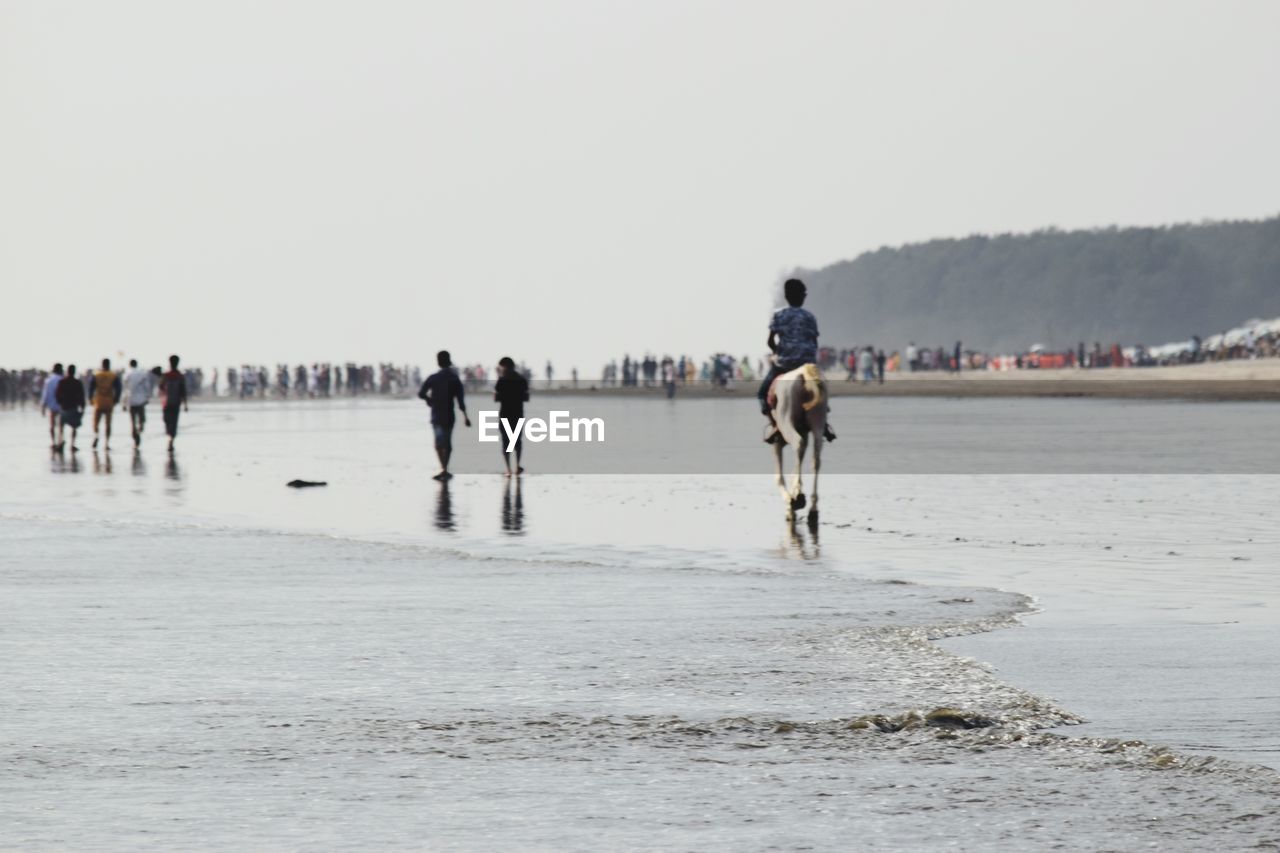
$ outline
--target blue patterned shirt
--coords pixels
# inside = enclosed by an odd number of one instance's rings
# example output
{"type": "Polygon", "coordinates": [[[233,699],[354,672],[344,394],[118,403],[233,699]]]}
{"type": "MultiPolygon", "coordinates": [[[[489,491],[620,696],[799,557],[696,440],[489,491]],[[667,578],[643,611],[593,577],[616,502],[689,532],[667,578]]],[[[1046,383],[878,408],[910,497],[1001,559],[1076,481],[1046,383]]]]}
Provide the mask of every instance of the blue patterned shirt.
{"type": "Polygon", "coordinates": [[[777,333],[777,358],[780,363],[815,363],[817,358],[818,329],[815,317],[808,311],[802,308],[790,306],[775,312],[769,327],[771,331],[777,333]]]}

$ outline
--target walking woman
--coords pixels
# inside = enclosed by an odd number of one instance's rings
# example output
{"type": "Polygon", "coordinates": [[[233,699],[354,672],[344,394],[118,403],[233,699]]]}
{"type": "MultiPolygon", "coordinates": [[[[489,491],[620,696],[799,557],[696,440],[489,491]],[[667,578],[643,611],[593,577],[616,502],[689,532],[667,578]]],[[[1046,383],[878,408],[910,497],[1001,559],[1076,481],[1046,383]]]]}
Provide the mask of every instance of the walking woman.
{"type": "MultiPolygon", "coordinates": [[[[498,377],[494,390],[494,398],[499,404],[499,417],[504,426],[505,435],[515,434],[518,427],[518,423],[523,417],[523,406],[529,399],[529,387],[527,379],[517,371],[514,361],[509,357],[503,357],[499,362],[497,370],[498,377]]],[[[517,436],[513,450],[509,451],[505,440],[499,442],[503,453],[507,477],[522,474],[524,470],[521,466],[522,448],[522,436],[517,436]],[[515,465],[511,464],[513,454],[515,465]]]]}

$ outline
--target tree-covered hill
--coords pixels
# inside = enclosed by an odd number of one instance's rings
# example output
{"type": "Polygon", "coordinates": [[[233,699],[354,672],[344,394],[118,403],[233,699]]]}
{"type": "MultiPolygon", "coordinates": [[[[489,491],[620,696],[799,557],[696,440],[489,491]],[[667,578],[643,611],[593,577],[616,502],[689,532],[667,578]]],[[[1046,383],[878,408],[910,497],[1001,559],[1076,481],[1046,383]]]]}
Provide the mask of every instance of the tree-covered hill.
{"type": "Polygon", "coordinates": [[[972,236],[876,250],[821,269],[795,272],[809,284],[809,306],[818,316],[824,345],[837,347],[870,344],[890,350],[904,348],[910,340],[922,346],[950,346],[961,339],[967,348],[1013,353],[1038,342],[1052,349],[1073,349],[1078,341],[1151,345],[1219,332],[1255,317],[1280,317],[1280,217],[1257,221],[1218,222],[1150,228],[1115,228],[1067,232],[1051,229],[1022,235],[972,236]]]}

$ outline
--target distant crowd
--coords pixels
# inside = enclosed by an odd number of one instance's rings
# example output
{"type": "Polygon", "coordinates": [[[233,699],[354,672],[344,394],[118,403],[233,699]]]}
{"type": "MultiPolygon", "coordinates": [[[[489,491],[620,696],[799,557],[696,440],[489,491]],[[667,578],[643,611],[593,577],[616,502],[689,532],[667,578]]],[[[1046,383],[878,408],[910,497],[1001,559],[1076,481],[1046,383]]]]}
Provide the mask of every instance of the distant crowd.
{"type": "MultiPolygon", "coordinates": [[[[1150,347],[1078,343],[1074,348],[1055,350],[1035,345],[1022,353],[1000,354],[964,348],[960,341],[951,346],[918,346],[912,341],[901,351],[862,345],[843,348],[820,347],[817,364],[829,374],[843,371],[846,381],[883,382],[886,374],[1026,369],[1140,367],[1280,357],[1280,319],[1255,322],[1205,338],[1196,335],[1185,341],[1150,347]]],[[[182,368],[186,394],[192,397],[279,398],[324,398],[339,396],[403,395],[414,392],[424,380],[422,368],[385,362],[373,366],[350,362],[265,366],[244,365],[220,369],[182,368]]],[[[603,365],[599,378],[589,382],[607,387],[663,387],[673,394],[675,386],[699,383],[728,388],[737,382],[755,382],[767,372],[765,358],[737,357],[721,352],[699,361],[689,356],[624,355],[603,365]]],[[[52,372],[40,368],[0,369],[0,407],[38,405],[52,372]]],[[[454,367],[466,388],[475,391],[487,386],[495,376],[481,363],[454,367]]],[[[540,380],[543,387],[555,387],[557,372],[548,361],[540,376],[528,365],[520,362],[515,371],[530,381],[540,380]]],[[[559,387],[579,388],[580,374],[575,366],[561,379],[559,387]]],[[[81,371],[79,380],[88,388],[98,369],[81,371]]],[[[165,373],[159,366],[147,369],[153,376],[165,373]]]]}
{"type": "Polygon", "coordinates": [[[262,365],[243,364],[239,367],[215,368],[211,372],[210,392],[213,397],[262,398],[326,398],[334,396],[361,396],[379,394],[404,394],[421,382],[420,368],[383,363],[378,365],[338,364],[325,362],[298,365],[278,364],[272,368],[262,365]]]}
{"type": "Polygon", "coordinates": [[[666,354],[660,359],[652,354],[647,354],[642,358],[632,358],[628,353],[620,361],[615,359],[603,366],[601,373],[601,383],[605,386],[638,387],[651,387],[668,386],[677,383],[689,383],[699,380],[724,385],[734,379],[751,379],[751,359],[745,355],[740,361],[724,353],[718,353],[700,363],[688,356],[681,355],[678,359],[666,354]]]}

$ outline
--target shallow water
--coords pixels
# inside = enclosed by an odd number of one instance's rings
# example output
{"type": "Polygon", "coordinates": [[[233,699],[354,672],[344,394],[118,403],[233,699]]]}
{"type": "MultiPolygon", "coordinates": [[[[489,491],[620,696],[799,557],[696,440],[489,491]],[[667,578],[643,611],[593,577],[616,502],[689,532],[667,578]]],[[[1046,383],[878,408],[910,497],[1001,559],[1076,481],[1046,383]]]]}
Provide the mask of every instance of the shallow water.
{"type": "Polygon", "coordinates": [[[1276,774],[1214,760],[1210,753],[1255,761],[1276,754],[1272,667],[1256,645],[1274,629],[1276,539],[1265,518],[1273,477],[831,477],[824,484],[819,532],[790,531],[768,477],[529,476],[516,485],[491,475],[460,475],[447,489],[430,482],[426,436],[395,407],[218,407],[192,410],[174,463],[145,441],[143,453],[83,454],[75,469],[41,454],[36,418],[0,412],[0,451],[6,486],[0,501],[0,686],[11,700],[0,735],[7,772],[0,784],[4,847],[237,848],[252,837],[263,847],[542,848],[773,846],[1001,849],[1061,845],[1084,849],[1243,847],[1280,840],[1276,774]],[[863,715],[897,715],[951,706],[994,724],[966,731],[918,724],[893,734],[848,725],[863,715]],[[330,480],[326,489],[286,490],[293,477],[330,480]],[[993,671],[946,648],[997,663],[993,671]]]}

